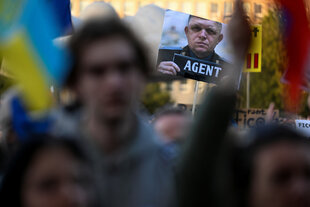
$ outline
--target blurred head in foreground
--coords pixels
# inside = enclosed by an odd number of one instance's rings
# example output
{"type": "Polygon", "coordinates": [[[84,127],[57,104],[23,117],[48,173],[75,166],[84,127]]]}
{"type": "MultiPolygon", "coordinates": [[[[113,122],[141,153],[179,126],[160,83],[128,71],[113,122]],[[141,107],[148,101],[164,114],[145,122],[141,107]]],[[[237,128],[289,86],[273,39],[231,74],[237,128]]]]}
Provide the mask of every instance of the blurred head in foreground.
{"type": "Polygon", "coordinates": [[[103,123],[116,123],[127,119],[137,106],[140,94],[143,88],[146,76],[150,73],[150,68],[146,52],[140,42],[123,22],[115,18],[110,19],[92,19],[73,35],[69,46],[73,57],[73,66],[68,80],[68,84],[77,94],[79,99],[85,107],[88,113],[97,120],[103,123]]]}
{"type": "Polygon", "coordinates": [[[10,206],[45,207],[98,206],[99,203],[95,195],[94,179],[95,175],[93,170],[92,161],[87,153],[81,145],[71,138],[67,138],[37,137],[32,140],[23,144],[11,161],[5,174],[2,182],[0,194],[0,203],[4,206],[10,206]]]}
{"type": "Polygon", "coordinates": [[[259,207],[287,207],[310,206],[310,140],[290,128],[275,125],[273,126],[267,126],[257,129],[249,136],[250,140],[243,149],[236,162],[236,166],[237,185],[239,188],[239,195],[242,206],[259,207]]]}
{"type": "Polygon", "coordinates": [[[104,19],[105,18],[118,18],[118,16],[114,8],[108,3],[101,1],[102,2],[96,1],[95,1],[82,10],[80,16],[78,17],[84,21],[90,20],[91,19],[100,18],[104,19]]]}
{"type": "Polygon", "coordinates": [[[165,107],[161,109],[155,114],[155,118],[153,122],[155,130],[160,134],[163,141],[167,143],[174,142],[178,142],[183,141],[183,140],[186,136],[191,124],[191,118],[189,114],[185,111],[180,108],[174,107],[165,107]]]}

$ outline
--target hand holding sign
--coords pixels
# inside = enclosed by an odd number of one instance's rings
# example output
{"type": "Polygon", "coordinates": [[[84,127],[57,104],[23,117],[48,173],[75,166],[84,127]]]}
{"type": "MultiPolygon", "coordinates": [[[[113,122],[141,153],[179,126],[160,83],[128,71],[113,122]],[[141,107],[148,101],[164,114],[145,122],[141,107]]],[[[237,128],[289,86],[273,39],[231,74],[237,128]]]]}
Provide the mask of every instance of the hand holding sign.
{"type": "Polygon", "coordinates": [[[176,72],[180,72],[180,68],[172,61],[164,61],[159,64],[157,69],[158,71],[159,72],[164,74],[175,75],[178,73],[176,72]]]}

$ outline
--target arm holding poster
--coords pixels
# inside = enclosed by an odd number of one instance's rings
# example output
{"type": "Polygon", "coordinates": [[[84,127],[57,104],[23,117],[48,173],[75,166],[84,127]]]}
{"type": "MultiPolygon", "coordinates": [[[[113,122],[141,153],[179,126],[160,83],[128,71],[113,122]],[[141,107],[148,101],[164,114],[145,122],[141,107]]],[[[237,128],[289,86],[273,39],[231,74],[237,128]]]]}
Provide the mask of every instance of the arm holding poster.
{"type": "MultiPolygon", "coordinates": [[[[234,84],[233,78],[229,77],[228,82],[221,86],[213,89],[208,95],[205,100],[195,124],[192,129],[190,138],[186,144],[183,156],[177,168],[177,184],[179,204],[181,207],[194,206],[224,206],[223,202],[230,203],[229,197],[233,195],[227,195],[221,198],[223,191],[218,192],[219,183],[216,181],[223,182],[224,178],[216,173],[220,163],[218,161],[222,154],[221,150],[227,139],[226,134],[233,111],[236,99],[234,87],[230,84],[234,84]],[[221,103],[225,103],[225,108],[221,103]]],[[[235,12],[231,23],[230,32],[239,31],[234,35],[232,40],[234,48],[235,54],[234,64],[232,69],[242,70],[242,61],[249,45],[250,32],[249,25],[245,17],[241,0],[237,0],[235,12]]],[[[225,183],[227,187],[231,183],[225,183]]]]}

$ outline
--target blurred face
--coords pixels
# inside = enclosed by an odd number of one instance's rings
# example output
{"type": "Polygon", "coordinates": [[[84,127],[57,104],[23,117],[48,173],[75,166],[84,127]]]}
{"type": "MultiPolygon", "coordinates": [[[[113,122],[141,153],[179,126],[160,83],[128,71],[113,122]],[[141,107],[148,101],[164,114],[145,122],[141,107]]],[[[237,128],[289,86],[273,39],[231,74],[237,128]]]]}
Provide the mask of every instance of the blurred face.
{"type": "Polygon", "coordinates": [[[223,35],[221,33],[220,29],[217,25],[216,22],[196,17],[191,17],[190,22],[189,20],[188,26],[185,27],[185,33],[187,37],[189,47],[193,51],[196,56],[200,58],[204,58],[210,55],[213,51],[217,44],[223,39],[223,35]]]}
{"type": "Polygon", "coordinates": [[[23,206],[28,207],[80,207],[89,206],[90,202],[90,193],[88,189],[90,173],[87,171],[87,167],[80,162],[70,154],[67,150],[60,148],[52,148],[39,151],[29,167],[29,169],[26,173],[22,189],[22,200],[23,206]]]}
{"type": "Polygon", "coordinates": [[[283,141],[283,142],[273,144],[259,151],[255,159],[253,180],[251,188],[250,205],[252,207],[306,207],[310,206],[310,150],[309,146],[304,146],[300,144],[291,143],[283,141]]]}
{"type": "Polygon", "coordinates": [[[142,90],[144,79],[137,65],[137,58],[134,50],[130,43],[125,38],[118,36],[100,40],[90,44],[86,47],[81,55],[80,66],[81,73],[77,85],[78,93],[89,112],[92,113],[99,118],[107,121],[118,120],[130,113],[136,105],[138,99],[142,90]]]}
{"type": "Polygon", "coordinates": [[[175,114],[171,114],[169,115],[162,115],[164,116],[158,118],[154,124],[154,126],[155,130],[159,133],[166,142],[174,141],[182,139],[186,134],[190,124],[190,121],[188,117],[184,115],[175,114]]]}

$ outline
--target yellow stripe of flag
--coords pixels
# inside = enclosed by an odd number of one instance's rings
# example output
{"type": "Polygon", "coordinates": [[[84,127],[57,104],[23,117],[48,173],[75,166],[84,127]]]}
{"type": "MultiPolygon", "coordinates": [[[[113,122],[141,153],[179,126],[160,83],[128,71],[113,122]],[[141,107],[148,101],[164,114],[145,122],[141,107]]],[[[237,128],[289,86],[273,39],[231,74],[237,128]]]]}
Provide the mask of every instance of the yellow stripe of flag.
{"type": "Polygon", "coordinates": [[[48,77],[44,74],[42,68],[45,66],[39,62],[40,58],[37,58],[27,38],[26,34],[22,31],[14,33],[14,35],[6,45],[2,45],[3,53],[5,55],[5,59],[8,66],[8,70],[15,76],[17,82],[21,87],[27,106],[30,110],[44,110],[49,108],[52,104],[52,98],[47,83],[50,82],[44,78],[48,77]]]}

